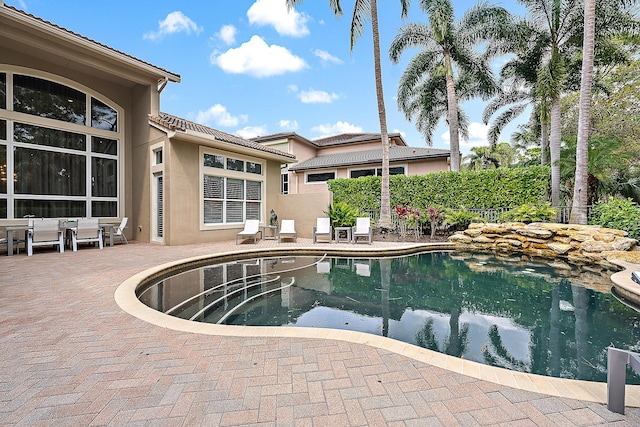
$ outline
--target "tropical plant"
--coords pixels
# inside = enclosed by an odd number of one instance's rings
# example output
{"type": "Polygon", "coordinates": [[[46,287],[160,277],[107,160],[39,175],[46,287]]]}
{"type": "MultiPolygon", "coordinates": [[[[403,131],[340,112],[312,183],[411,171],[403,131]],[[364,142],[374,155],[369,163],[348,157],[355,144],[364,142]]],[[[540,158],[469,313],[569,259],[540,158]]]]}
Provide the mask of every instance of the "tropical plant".
{"type": "Polygon", "coordinates": [[[430,223],[431,235],[430,234],[431,240],[435,238],[437,227],[443,219],[443,212],[437,208],[432,206],[428,206],[425,210],[430,223]]]}
{"type": "MultiPolygon", "coordinates": [[[[561,117],[560,104],[561,96],[566,90],[576,86],[580,78],[580,68],[584,23],[582,2],[575,0],[519,0],[528,10],[527,18],[505,21],[504,31],[495,31],[494,39],[502,53],[510,51],[515,54],[504,66],[501,72],[502,77],[512,77],[518,86],[522,81],[543,118],[548,112],[550,131],[549,141],[551,162],[551,200],[554,207],[560,204],[560,166],[559,161],[561,142],[561,117]],[[532,69],[536,71],[534,80],[531,74],[532,69]]],[[[595,53],[594,64],[598,66],[624,62],[630,58],[629,51],[623,43],[613,43],[616,36],[637,33],[639,26],[626,0],[602,0],[597,3],[595,11],[595,53]]]]}
{"type": "Polygon", "coordinates": [[[479,170],[510,166],[515,163],[516,155],[516,151],[509,143],[504,142],[491,146],[480,146],[471,148],[471,153],[463,157],[463,169],[468,170],[479,170]]]}
{"type": "Polygon", "coordinates": [[[596,203],[593,208],[590,215],[589,224],[602,226],[608,228],[622,230],[628,232],[629,237],[640,240],[640,206],[630,199],[611,198],[606,202],[601,201],[596,203]]]}
{"type": "Polygon", "coordinates": [[[526,223],[537,222],[548,222],[556,219],[557,213],[557,209],[552,207],[550,203],[528,203],[515,208],[502,214],[502,221],[507,222],[522,222],[526,223]]]}
{"type": "Polygon", "coordinates": [[[431,146],[433,133],[441,119],[445,118],[449,126],[451,157],[451,170],[460,171],[460,133],[464,137],[468,136],[467,128],[468,120],[458,107],[461,102],[477,96],[487,99],[495,93],[498,89],[494,80],[486,57],[479,55],[474,48],[483,41],[482,35],[485,30],[508,15],[505,9],[484,3],[480,3],[468,11],[459,22],[455,21],[453,6],[451,0],[420,0],[421,9],[428,15],[429,24],[411,23],[403,26],[392,42],[389,51],[390,58],[395,64],[399,61],[402,53],[409,48],[418,47],[422,49],[410,62],[400,80],[398,90],[398,107],[409,121],[415,118],[417,129],[424,135],[427,145],[431,146]]]}
{"type": "Polygon", "coordinates": [[[405,239],[407,234],[408,229],[412,229],[415,235],[416,239],[418,239],[420,235],[420,231],[422,220],[422,214],[420,210],[412,208],[408,206],[395,206],[394,211],[399,227],[400,238],[405,239]]]}
{"type": "Polygon", "coordinates": [[[587,224],[588,182],[588,145],[590,129],[591,101],[591,89],[594,71],[595,16],[596,0],[584,0],[584,27],[582,57],[582,67],[581,78],[577,145],[573,200],[569,223],[587,224]]]}
{"type": "Polygon", "coordinates": [[[480,222],[484,223],[487,221],[476,212],[469,211],[465,209],[446,209],[444,212],[444,216],[443,225],[452,231],[466,230],[470,224],[480,222]]]}
{"type": "MultiPolygon", "coordinates": [[[[379,26],[378,21],[377,0],[356,0],[354,6],[352,17],[350,33],[350,50],[352,51],[359,37],[363,34],[365,22],[371,18],[373,46],[375,82],[382,144],[382,177],[380,211],[379,226],[383,228],[392,228],[390,204],[389,179],[389,141],[383,92],[380,53],[379,26]]],[[[340,0],[329,0],[329,4],[335,16],[339,16],[343,14],[340,0]]],[[[406,17],[408,12],[409,0],[400,0],[402,18],[406,17]]],[[[303,0],[286,0],[287,7],[292,8],[303,0]]]]}
{"type": "Polygon", "coordinates": [[[360,213],[358,209],[351,206],[344,202],[329,204],[327,211],[323,211],[325,215],[330,218],[331,226],[334,227],[351,227],[356,225],[356,219],[360,213]]]}

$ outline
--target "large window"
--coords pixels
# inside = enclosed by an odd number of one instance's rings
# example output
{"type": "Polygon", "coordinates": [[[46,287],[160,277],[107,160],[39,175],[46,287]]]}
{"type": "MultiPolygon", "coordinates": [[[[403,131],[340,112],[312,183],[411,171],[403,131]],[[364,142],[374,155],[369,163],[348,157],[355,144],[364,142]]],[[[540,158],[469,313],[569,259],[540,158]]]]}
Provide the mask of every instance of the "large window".
{"type": "Polygon", "coordinates": [[[205,226],[228,224],[238,224],[250,219],[261,219],[263,206],[262,202],[264,186],[262,176],[262,163],[254,161],[240,159],[234,156],[227,156],[223,154],[204,153],[202,158],[203,174],[203,222],[205,226]]]}
{"type": "Polygon", "coordinates": [[[26,215],[41,217],[119,217],[119,183],[121,150],[120,145],[121,137],[118,122],[118,111],[89,92],[55,80],[12,70],[0,71],[0,218],[20,218],[26,215]]]}
{"type": "MultiPolygon", "coordinates": [[[[382,168],[368,168],[366,169],[358,169],[350,170],[349,173],[350,178],[356,178],[366,176],[382,176],[382,168]]],[[[405,174],[405,166],[396,166],[394,167],[389,167],[389,175],[401,175],[405,174]]]]}

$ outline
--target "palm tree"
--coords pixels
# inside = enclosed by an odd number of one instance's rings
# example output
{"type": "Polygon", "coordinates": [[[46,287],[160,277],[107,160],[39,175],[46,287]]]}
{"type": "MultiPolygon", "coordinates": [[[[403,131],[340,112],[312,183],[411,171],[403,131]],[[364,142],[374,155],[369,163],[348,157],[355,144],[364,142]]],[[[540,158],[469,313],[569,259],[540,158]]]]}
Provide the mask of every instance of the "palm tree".
{"type": "Polygon", "coordinates": [[[591,88],[593,79],[595,31],[595,8],[596,0],[585,0],[584,11],[584,29],[582,73],[580,92],[580,106],[578,124],[578,138],[576,150],[576,164],[572,207],[569,222],[579,224],[587,224],[588,176],[588,144],[590,129],[591,95],[591,88]]]}
{"type": "MultiPolygon", "coordinates": [[[[556,206],[560,204],[560,166],[559,161],[561,142],[561,116],[560,103],[561,95],[573,84],[579,80],[577,61],[581,55],[584,21],[584,11],[580,0],[519,0],[528,10],[527,19],[515,20],[511,27],[505,26],[504,31],[495,33],[494,39],[504,43],[504,51],[511,50],[516,56],[507,63],[506,67],[511,67],[518,71],[515,75],[524,79],[530,86],[530,94],[536,106],[543,115],[548,113],[550,130],[549,140],[552,184],[551,195],[552,204],[556,206]],[[535,80],[525,78],[527,70],[536,70],[535,80]]],[[[623,61],[628,58],[623,46],[612,43],[612,37],[629,32],[637,33],[638,23],[624,6],[629,0],[600,0],[594,18],[597,28],[594,33],[595,45],[599,48],[595,52],[601,63],[623,61]]]]}
{"type": "Polygon", "coordinates": [[[515,162],[516,151],[509,143],[503,142],[493,146],[481,146],[471,148],[471,153],[463,158],[465,169],[472,170],[479,170],[503,167],[507,167],[515,162]]]}
{"type": "MultiPolygon", "coordinates": [[[[363,34],[365,22],[370,18],[372,27],[375,81],[382,146],[382,172],[380,216],[378,227],[387,229],[392,228],[391,216],[389,182],[389,141],[383,92],[380,56],[379,23],[378,23],[377,0],[356,0],[352,16],[350,36],[350,50],[352,51],[359,37],[363,34]]],[[[340,0],[329,0],[329,5],[335,15],[340,17],[343,13],[340,0]]],[[[406,17],[408,12],[409,0],[400,0],[402,18],[406,17]]],[[[286,0],[287,7],[291,9],[304,0],[286,0]]]]}
{"type": "Polygon", "coordinates": [[[459,22],[455,22],[454,12],[451,0],[420,0],[421,9],[428,15],[428,24],[412,23],[403,26],[394,39],[389,50],[389,57],[396,64],[405,50],[416,46],[422,49],[410,62],[399,83],[398,92],[398,105],[409,121],[415,117],[417,129],[425,136],[426,143],[431,146],[433,133],[439,121],[446,117],[449,127],[451,158],[451,170],[460,171],[460,134],[466,136],[466,118],[459,109],[459,102],[479,95],[486,99],[497,91],[486,56],[480,55],[474,48],[484,40],[485,33],[508,15],[505,9],[481,3],[469,10],[459,22]]]}

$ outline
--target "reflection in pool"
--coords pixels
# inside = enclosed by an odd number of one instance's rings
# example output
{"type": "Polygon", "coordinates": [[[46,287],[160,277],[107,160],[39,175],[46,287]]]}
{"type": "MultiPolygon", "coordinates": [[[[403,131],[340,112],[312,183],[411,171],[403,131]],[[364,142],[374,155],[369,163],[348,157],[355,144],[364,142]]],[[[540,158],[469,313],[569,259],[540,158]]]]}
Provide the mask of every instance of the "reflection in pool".
{"type": "MultiPolygon", "coordinates": [[[[537,261],[521,257],[496,257],[483,254],[431,252],[395,258],[283,257],[241,260],[194,269],[152,283],[137,291],[140,300],[151,307],[171,315],[202,322],[241,325],[321,327],[352,330],[385,336],[458,357],[508,369],[557,377],[601,381],[606,381],[606,350],[609,345],[634,351],[640,350],[640,324],[637,312],[616,300],[610,293],[610,271],[598,268],[583,268],[560,261],[537,261]]],[[[640,384],[640,378],[630,375],[627,382],[640,384]]]]}

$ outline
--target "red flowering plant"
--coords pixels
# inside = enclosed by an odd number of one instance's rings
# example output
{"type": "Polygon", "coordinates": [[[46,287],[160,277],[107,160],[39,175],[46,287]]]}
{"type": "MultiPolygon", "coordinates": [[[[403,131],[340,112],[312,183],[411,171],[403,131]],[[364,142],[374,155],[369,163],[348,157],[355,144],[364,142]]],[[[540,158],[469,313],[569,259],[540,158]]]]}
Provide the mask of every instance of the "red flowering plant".
{"type": "Polygon", "coordinates": [[[427,217],[430,223],[431,231],[431,239],[435,238],[436,228],[444,218],[444,214],[439,209],[430,206],[426,208],[427,217]]]}
{"type": "Polygon", "coordinates": [[[395,215],[398,221],[400,237],[405,240],[408,229],[411,229],[415,235],[416,239],[419,238],[421,230],[422,214],[420,210],[405,206],[395,206],[395,215]]]}

